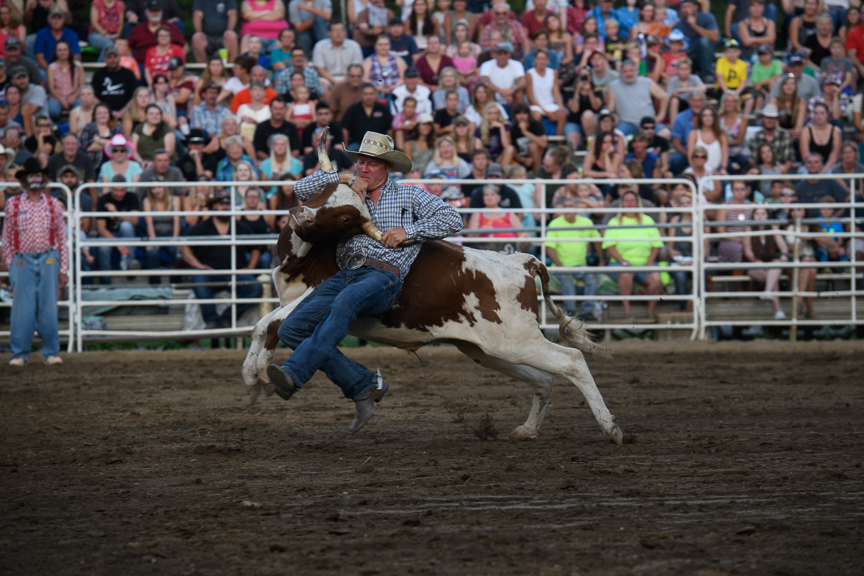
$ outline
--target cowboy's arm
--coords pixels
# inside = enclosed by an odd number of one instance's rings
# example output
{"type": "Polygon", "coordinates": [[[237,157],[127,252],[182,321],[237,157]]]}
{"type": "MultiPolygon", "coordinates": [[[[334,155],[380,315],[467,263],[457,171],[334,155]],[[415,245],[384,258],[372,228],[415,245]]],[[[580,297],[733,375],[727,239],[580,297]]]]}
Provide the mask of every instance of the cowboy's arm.
{"type": "Polygon", "coordinates": [[[327,172],[320,170],[306,177],[295,183],[293,191],[295,196],[300,200],[304,202],[308,200],[311,196],[321,191],[328,183],[339,183],[340,179],[339,174],[335,171],[327,172]]]}
{"type": "Polygon", "coordinates": [[[427,240],[439,239],[456,234],[463,228],[462,218],[454,208],[436,196],[414,186],[413,203],[413,214],[418,220],[404,227],[407,239],[420,239],[427,240]]]}

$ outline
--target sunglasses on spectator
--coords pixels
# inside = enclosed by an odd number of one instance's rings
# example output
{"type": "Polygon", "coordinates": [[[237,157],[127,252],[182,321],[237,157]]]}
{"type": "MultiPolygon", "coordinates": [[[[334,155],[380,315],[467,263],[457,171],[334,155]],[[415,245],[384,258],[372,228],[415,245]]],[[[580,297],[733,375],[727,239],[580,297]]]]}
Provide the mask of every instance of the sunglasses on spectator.
{"type": "Polygon", "coordinates": [[[693,158],[696,159],[707,159],[707,156],[703,155],[694,155],[693,158]]]}
{"type": "Polygon", "coordinates": [[[797,194],[787,193],[781,193],[781,197],[795,197],[796,195],[797,194]]]}

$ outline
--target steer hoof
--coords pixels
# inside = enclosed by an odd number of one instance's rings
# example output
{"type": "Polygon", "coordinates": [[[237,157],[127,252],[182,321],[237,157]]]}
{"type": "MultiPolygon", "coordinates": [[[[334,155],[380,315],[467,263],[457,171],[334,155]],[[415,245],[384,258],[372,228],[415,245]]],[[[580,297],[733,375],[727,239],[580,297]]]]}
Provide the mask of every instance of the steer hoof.
{"type": "Polygon", "coordinates": [[[520,426],[515,429],[510,435],[510,440],[517,441],[532,440],[537,437],[537,431],[532,429],[527,428],[524,426],[520,426]]]}
{"type": "Polygon", "coordinates": [[[274,395],[274,386],[272,382],[264,382],[259,379],[256,383],[248,387],[248,407],[253,406],[257,401],[259,395],[263,394],[265,398],[274,395]]]}
{"type": "Polygon", "coordinates": [[[618,445],[623,445],[623,433],[621,429],[617,424],[611,431],[607,434],[611,442],[612,442],[618,445]]]}

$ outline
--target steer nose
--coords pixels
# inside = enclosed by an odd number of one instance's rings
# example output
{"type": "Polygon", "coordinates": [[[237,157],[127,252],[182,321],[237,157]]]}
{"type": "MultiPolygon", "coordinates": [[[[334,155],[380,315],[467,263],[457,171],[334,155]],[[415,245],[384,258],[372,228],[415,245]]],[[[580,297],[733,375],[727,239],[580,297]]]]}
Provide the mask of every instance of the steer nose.
{"type": "Polygon", "coordinates": [[[292,209],[291,212],[291,216],[294,221],[299,227],[303,227],[309,224],[314,221],[311,213],[305,206],[301,206],[303,207],[292,209]]]}

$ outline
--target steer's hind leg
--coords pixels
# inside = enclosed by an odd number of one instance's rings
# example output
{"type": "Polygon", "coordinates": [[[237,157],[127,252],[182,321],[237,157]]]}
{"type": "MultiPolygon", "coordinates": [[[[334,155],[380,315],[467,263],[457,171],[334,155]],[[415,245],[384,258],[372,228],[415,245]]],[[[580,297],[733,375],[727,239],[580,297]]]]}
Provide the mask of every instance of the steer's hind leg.
{"type": "Polygon", "coordinates": [[[534,391],[534,395],[532,407],[526,422],[511,433],[511,440],[524,440],[536,438],[551,400],[552,393],[554,386],[554,374],[525,365],[516,365],[487,354],[475,345],[467,343],[457,343],[457,348],[463,353],[483,366],[500,372],[515,379],[526,382],[531,385],[534,391]]]}
{"type": "Polygon", "coordinates": [[[263,317],[256,325],[252,331],[250,348],[242,366],[241,371],[244,381],[247,386],[250,399],[250,405],[256,401],[259,394],[263,391],[267,397],[273,393],[273,389],[272,385],[268,386],[259,377],[263,374],[259,371],[258,360],[260,355],[265,345],[267,334],[267,328],[269,323],[272,318],[280,309],[278,308],[263,317]]]}
{"type": "Polygon", "coordinates": [[[259,380],[268,386],[271,395],[273,391],[273,386],[267,375],[267,367],[272,361],[275,355],[275,350],[279,342],[278,331],[280,325],[306,296],[312,292],[315,288],[308,288],[302,295],[285,306],[276,310],[269,319],[265,328],[265,336],[263,342],[263,346],[257,358],[257,369],[259,380]]]}
{"type": "Polygon", "coordinates": [[[538,337],[530,341],[520,340],[517,347],[499,351],[486,350],[487,354],[508,358],[511,362],[531,366],[539,370],[563,376],[575,384],[583,394],[596,420],[611,441],[621,445],[623,436],[620,428],[606,406],[581,352],[575,349],[561,346],[548,341],[538,333],[538,337]]]}

